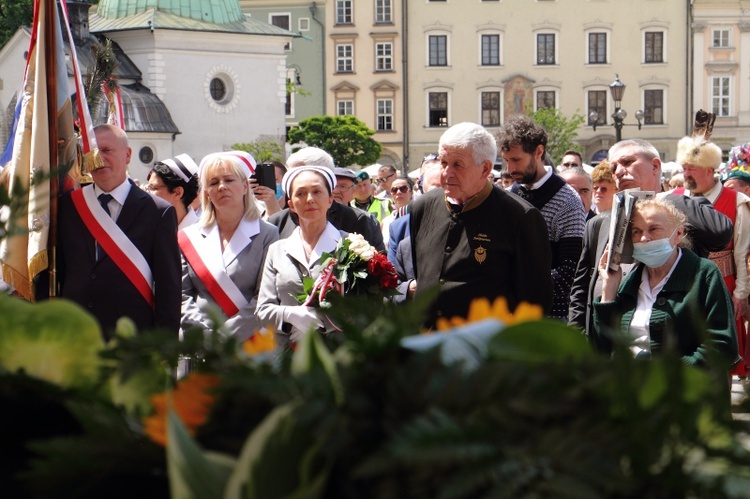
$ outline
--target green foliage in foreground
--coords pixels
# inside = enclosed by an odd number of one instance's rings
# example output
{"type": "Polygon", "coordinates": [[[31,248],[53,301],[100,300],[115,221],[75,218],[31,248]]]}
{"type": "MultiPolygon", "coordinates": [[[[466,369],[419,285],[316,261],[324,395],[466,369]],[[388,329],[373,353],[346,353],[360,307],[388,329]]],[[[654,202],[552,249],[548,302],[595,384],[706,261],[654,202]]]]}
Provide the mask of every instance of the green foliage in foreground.
{"type": "MultiPolygon", "coordinates": [[[[168,485],[173,497],[355,497],[359,498],[424,497],[744,497],[750,489],[750,455],[738,440],[742,427],[730,419],[726,373],[697,370],[684,366],[676,355],[642,363],[623,355],[612,361],[593,354],[580,334],[556,322],[540,321],[512,326],[493,336],[485,333],[497,324],[478,324],[467,334],[409,338],[411,345],[440,340],[433,349],[403,348],[402,339],[418,330],[421,304],[373,310],[371,303],[348,300],[345,309],[334,304],[331,314],[343,333],[323,338],[313,333],[305,337],[292,355],[246,358],[236,352],[233,342],[218,335],[188,338],[188,344],[199,350],[198,368],[221,377],[213,413],[194,439],[175,416],[169,416],[167,453],[143,437],[138,421],[86,391],[65,391],[16,373],[0,375],[0,401],[3,417],[12,418],[31,402],[54,405],[56,418],[27,427],[22,442],[36,441],[29,447],[4,445],[12,435],[2,435],[6,463],[24,448],[31,449],[16,481],[30,497],[70,497],[71,489],[81,497],[124,497],[138,488],[138,497],[164,497],[168,485]]],[[[145,333],[123,342],[107,355],[126,365],[128,372],[138,371],[138,358],[158,353],[172,362],[182,347],[168,337],[145,333]]],[[[10,424],[0,424],[7,434],[10,424]]]]}

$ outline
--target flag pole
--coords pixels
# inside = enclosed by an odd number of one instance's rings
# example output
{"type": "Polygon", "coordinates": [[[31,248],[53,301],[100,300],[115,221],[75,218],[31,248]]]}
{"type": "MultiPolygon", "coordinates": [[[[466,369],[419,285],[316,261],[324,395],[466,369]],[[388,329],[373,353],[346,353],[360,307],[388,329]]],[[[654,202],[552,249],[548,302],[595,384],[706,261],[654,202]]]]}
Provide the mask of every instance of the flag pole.
{"type": "MultiPolygon", "coordinates": [[[[47,103],[47,110],[49,133],[50,197],[50,218],[49,223],[48,246],[49,298],[57,297],[57,264],[56,259],[58,198],[60,171],[59,158],[57,104],[57,80],[55,56],[57,52],[56,41],[56,27],[53,21],[60,18],[56,15],[57,0],[44,0],[46,12],[45,35],[45,53],[49,56],[45,58],[46,69],[47,103]]],[[[67,74],[62,76],[67,79],[67,74]]]]}

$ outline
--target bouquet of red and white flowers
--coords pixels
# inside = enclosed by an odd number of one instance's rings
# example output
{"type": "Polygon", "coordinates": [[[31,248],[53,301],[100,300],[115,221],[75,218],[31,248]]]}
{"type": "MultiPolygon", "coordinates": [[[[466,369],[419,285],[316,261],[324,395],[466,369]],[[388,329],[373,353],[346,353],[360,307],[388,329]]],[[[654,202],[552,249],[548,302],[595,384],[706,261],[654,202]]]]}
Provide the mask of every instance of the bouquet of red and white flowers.
{"type": "Polygon", "coordinates": [[[297,297],[300,303],[306,306],[329,307],[330,303],[326,300],[326,294],[332,291],[341,295],[351,294],[381,298],[394,296],[400,293],[395,289],[398,283],[398,278],[394,267],[388,260],[385,254],[379,252],[364,239],[361,234],[352,233],[347,238],[340,240],[338,246],[332,254],[324,253],[322,259],[322,271],[316,280],[309,278],[303,278],[304,294],[297,297]]]}

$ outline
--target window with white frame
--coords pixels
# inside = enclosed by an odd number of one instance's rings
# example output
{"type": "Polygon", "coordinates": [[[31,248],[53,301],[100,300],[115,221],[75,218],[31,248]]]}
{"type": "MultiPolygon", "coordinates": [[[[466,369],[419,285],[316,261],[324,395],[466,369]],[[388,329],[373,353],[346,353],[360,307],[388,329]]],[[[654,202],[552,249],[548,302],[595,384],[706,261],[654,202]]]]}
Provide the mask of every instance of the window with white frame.
{"type": "Polygon", "coordinates": [[[553,90],[536,90],[536,109],[549,108],[556,108],[556,92],[553,90]]]}
{"type": "Polygon", "coordinates": [[[308,18],[299,18],[298,21],[298,31],[309,31],[310,29],[310,19],[308,18]]]}
{"type": "Polygon", "coordinates": [[[481,34],[481,65],[486,66],[500,66],[500,34],[481,34]]]}
{"type": "Polygon", "coordinates": [[[448,92],[428,92],[428,127],[448,127],[448,92]]]}
{"type": "Polygon", "coordinates": [[[590,90],[588,93],[588,124],[593,125],[594,123],[590,116],[591,112],[596,112],[598,116],[596,123],[598,125],[605,125],[607,116],[607,90],[590,90]]]}
{"type": "Polygon", "coordinates": [[[588,64],[607,64],[607,33],[597,32],[588,33],[588,64]]]}
{"type": "Polygon", "coordinates": [[[643,123],[647,125],[664,124],[664,89],[648,89],[644,91],[644,114],[643,123]]]}
{"type": "Polygon", "coordinates": [[[718,117],[723,117],[730,116],[730,105],[731,77],[727,76],[716,76],[711,78],[711,111],[718,117]]]}
{"type": "Polygon", "coordinates": [[[393,99],[377,99],[376,105],[377,109],[377,114],[376,118],[377,128],[378,131],[393,131],[393,99]]]}
{"type": "Polygon", "coordinates": [[[428,66],[448,66],[447,53],[448,35],[428,35],[428,66]]]}
{"type": "Polygon", "coordinates": [[[554,33],[538,33],[536,36],[536,55],[537,53],[536,62],[539,65],[552,65],[556,64],[556,37],[554,33]]]}
{"type": "Polygon", "coordinates": [[[376,56],[376,71],[393,71],[393,44],[390,42],[380,42],[375,44],[376,56]]]}
{"type": "Polygon", "coordinates": [[[349,73],[353,72],[353,44],[338,44],[336,47],[336,63],[337,73],[349,73]]]}
{"type": "Polygon", "coordinates": [[[286,117],[294,117],[294,94],[292,91],[292,80],[287,77],[286,80],[286,89],[285,112],[286,117]]]}
{"type": "Polygon", "coordinates": [[[354,103],[353,100],[338,100],[337,103],[337,115],[341,116],[346,115],[354,115],[353,108],[354,103]]]}
{"type": "Polygon", "coordinates": [[[501,97],[499,91],[487,91],[485,92],[481,92],[481,125],[488,127],[493,127],[500,126],[501,108],[501,97]]]}
{"type": "Polygon", "coordinates": [[[376,12],[375,13],[375,23],[392,23],[392,0],[376,0],[375,5],[376,12]]]}
{"type": "Polygon", "coordinates": [[[336,24],[353,24],[353,14],[352,10],[353,6],[353,0],[336,0],[336,24]]]}
{"type": "MultiPolygon", "coordinates": [[[[270,13],[269,16],[269,24],[279,27],[286,30],[291,30],[291,13],[270,13]]],[[[291,43],[287,43],[284,48],[287,50],[291,50],[291,43]]]]}
{"type": "Polygon", "coordinates": [[[644,39],[644,63],[664,63],[664,31],[646,31],[644,39]]]}
{"type": "Polygon", "coordinates": [[[713,29],[712,32],[712,47],[717,48],[726,48],[730,46],[730,29],[713,29]]]}

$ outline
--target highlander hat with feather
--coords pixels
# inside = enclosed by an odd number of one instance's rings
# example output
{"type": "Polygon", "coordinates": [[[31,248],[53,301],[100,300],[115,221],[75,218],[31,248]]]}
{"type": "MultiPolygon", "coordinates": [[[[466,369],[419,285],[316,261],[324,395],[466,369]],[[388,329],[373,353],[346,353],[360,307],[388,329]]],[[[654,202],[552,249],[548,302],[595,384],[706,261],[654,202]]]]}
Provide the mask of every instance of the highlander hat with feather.
{"type": "Polygon", "coordinates": [[[676,162],[682,165],[690,165],[695,167],[699,167],[717,169],[721,166],[722,158],[722,151],[718,146],[709,140],[712,132],[715,119],[715,114],[700,110],[696,113],[693,134],[682,138],[679,142],[676,158],[676,162]]]}

